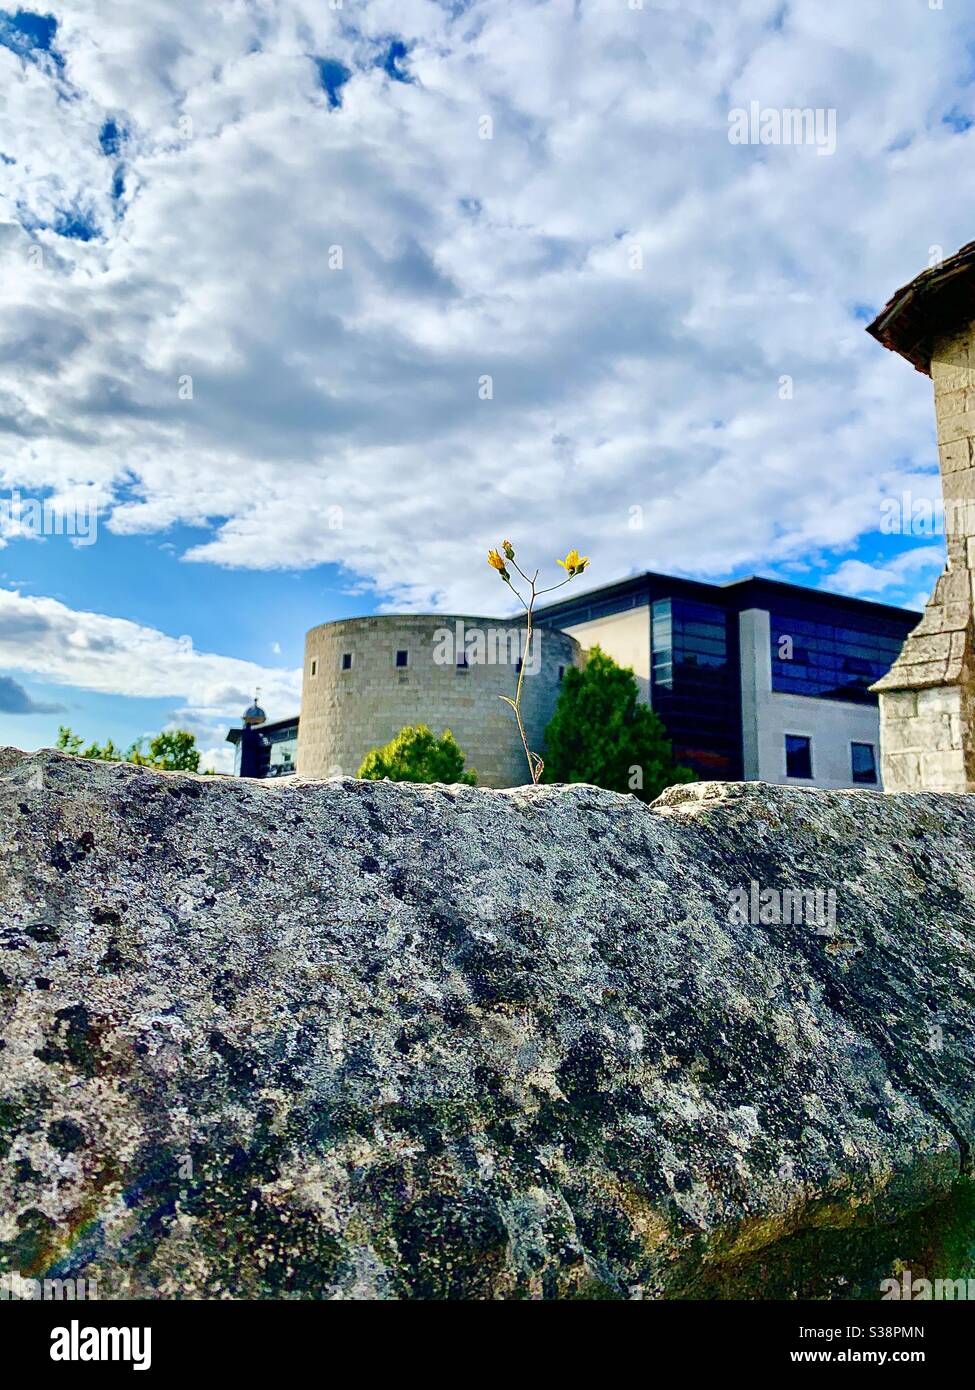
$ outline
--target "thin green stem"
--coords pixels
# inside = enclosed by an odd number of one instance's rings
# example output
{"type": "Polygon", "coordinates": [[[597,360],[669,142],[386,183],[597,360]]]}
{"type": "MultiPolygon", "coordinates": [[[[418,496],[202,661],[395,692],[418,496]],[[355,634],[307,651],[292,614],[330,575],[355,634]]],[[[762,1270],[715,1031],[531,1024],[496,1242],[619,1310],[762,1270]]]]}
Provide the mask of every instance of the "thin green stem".
{"type": "Polygon", "coordinates": [[[510,577],[504,580],[504,581],[512,591],[518,599],[522,606],[527,606],[525,600],[511,582],[510,577]]]}
{"type": "Polygon", "coordinates": [[[539,590],[536,596],[552,592],[564,586],[571,581],[574,576],[569,574],[565,579],[557,584],[545,589],[539,590]]]}
{"type": "Polygon", "coordinates": [[[512,558],[509,562],[530,588],[530,595],[527,602],[511,582],[510,575],[502,575],[503,579],[525,609],[526,623],[525,649],[520,661],[515,697],[501,696],[500,698],[510,705],[514,712],[533,784],[537,786],[544,768],[542,757],[530,749],[521,712],[521,702],[525,669],[529,659],[534,632],[533,615],[534,602],[539,595],[553,592],[567,584],[575,575],[568,574],[562,582],[538,591],[536,586],[539,572],[537,568],[531,579],[512,558]]]}
{"type": "Polygon", "coordinates": [[[529,747],[526,733],[518,706],[510,697],[500,696],[503,700],[511,706],[515,715],[533,783],[537,783],[544,765],[539,755],[532,752],[529,747]]]}
{"type": "Polygon", "coordinates": [[[531,582],[531,598],[526,608],[527,628],[525,650],[521,658],[516,693],[516,707],[520,712],[520,705],[523,679],[530,650],[533,629],[532,620],[533,605],[535,598],[534,578],[531,582]]]}

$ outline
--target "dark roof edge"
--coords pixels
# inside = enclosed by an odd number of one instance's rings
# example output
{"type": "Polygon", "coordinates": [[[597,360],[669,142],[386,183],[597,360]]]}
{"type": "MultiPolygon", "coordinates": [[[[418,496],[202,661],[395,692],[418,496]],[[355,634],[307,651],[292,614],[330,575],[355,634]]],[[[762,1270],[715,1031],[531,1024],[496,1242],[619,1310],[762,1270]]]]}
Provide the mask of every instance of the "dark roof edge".
{"type": "MultiPolygon", "coordinates": [[[[300,719],[300,713],[292,716],[254,726],[264,733],[293,723],[297,724],[300,719]]],[[[232,727],[227,735],[225,741],[237,743],[242,732],[242,728],[232,727]]]]}
{"type": "MultiPolygon", "coordinates": [[[[919,611],[778,580],[755,575],[736,580],[714,583],[646,571],[622,581],[580,592],[539,608],[535,612],[540,618],[569,604],[606,601],[617,595],[638,592],[647,587],[668,587],[676,593],[695,594],[711,600],[725,596],[734,600],[746,586],[768,589],[809,601],[818,601],[831,605],[870,611],[880,616],[903,618],[905,615],[920,618],[919,611]]],[[[733,601],[730,606],[740,611],[742,604],[733,601]]]]}
{"type": "Polygon", "coordinates": [[[933,334],[941,327],[950,331],[965,307],[955,302],[943,302],[936,306],[937,314],[931,315],[932,299],[942,295],[950,284],[975,266],[975,242],[969,242],[949,258],[923,271],[894,294],[873,321],[866,326],[866,331],[884,346],[904,357],[925,375],[930,375],[930,359],[933,334]]]}

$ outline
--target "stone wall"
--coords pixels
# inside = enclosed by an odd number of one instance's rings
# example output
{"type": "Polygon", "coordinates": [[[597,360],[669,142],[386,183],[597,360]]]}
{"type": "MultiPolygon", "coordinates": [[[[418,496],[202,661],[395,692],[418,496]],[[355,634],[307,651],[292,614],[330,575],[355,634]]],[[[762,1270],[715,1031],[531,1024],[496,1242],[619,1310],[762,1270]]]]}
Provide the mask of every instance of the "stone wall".
{"type": "MultiPolygon", "coordinates": [[[[520,785],[530,779],[513,712],[499,697],[516,693],[520,629],[495,618],[449,615],[359,617],[320,625],[307,633],[298,750],[298,771],[307,776],[355,775],[366,752],[391,740],[405,725],[427,724],[437,736],[449,727],[482,785],[498,787],[520,785]],[[484,654],[488,659],[458,668],[451,652],[444,661],[440,633],[456,633],[459,623],[466,634],[497,635],[484,654]],[[397,650],[408,651],[408,667],[399,670],[395,663],[397,650]],[[351,668],[342,669],[342,657],[351,654],[351,668]]],[[[532,642],[541,662],[535,675],[529,660],[523,692],[523,716],[533,751],[543,751],[545,729],[554,712],[559,690],[559,671],[581,660],[581,647],[569,636],[550,628],[538,628],[532,642]]]]}
{"type": "Polygon", "coordinates": [[[973,585],[975,569],[975,330],[970,327],[934,341],[930,366],[934,395],[948,563],[925,609],[921,622],[909,637],[896,664],[873,688],[880,693],[883,784],[889,790],[975,791],[975,670],[973,666],[973,585]]]}
{"type": "Polygon", "coordinates": [[[975,717],[975,703],[972,684],[966,681],[944,686],[923,686],[916,689],[900,687],[881,694],[881,737],[884,783],[889,790],[929,789],[933,787],[944,791],[967,792],[975,789],[971,750],[964,732],[975,717]]]}
{"type": "Polygon", "coordinates": [[[975,1121],[975,799],[706,783],[673,789],[652,806],[584,785],[503,792],[463,787],[207,778],[0,750],[0,1274],[95,1280],[101,1298],[471,1299],[676,1296],[877,1298],[884,1277],[972,1277],[972,1149],[975,1121]],[[786,910],[785,892],[825,895],[824,912],[786,910]]]}

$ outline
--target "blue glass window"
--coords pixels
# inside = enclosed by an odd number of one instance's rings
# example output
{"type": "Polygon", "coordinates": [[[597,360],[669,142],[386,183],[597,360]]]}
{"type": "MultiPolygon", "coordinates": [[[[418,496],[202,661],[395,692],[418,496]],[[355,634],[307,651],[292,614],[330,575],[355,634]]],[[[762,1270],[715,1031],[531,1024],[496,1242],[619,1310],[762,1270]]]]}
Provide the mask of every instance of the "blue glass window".
{"type": "Polygon", "coordinates": [[[651,612],[651,703],[663,722],[672,741],[675,760],[692,768],[702,779],[726,779],[740,776],[740,714],[736,616],[716,605],[675,598],[654,601],[651,612]]]}
{"type": "Polygon", "coordinates": [[[786,765],[786,775],[791,778],[812,779],[813,775],[812,766],[812,745],[809,737],[786,734],[785,739],[786,765]]]}
{"type": "Polygon", "coordinates": [[[876,785],[878,780],[874,745],[865,743],[853,742],[851,746],[851,765],[852,779],[854,783],[876,785]]]}
{"type": "Polygon", "coordinates": [[[830,699],[876,704],[876,697],[868,688],[888,672],[898,655],[904,640],[904,633],[894,624],[885,624],[882,619],[863,618],[862,625],[832,624],[774,611],[770,616],[772,688],[776,691],[830,699]]]}

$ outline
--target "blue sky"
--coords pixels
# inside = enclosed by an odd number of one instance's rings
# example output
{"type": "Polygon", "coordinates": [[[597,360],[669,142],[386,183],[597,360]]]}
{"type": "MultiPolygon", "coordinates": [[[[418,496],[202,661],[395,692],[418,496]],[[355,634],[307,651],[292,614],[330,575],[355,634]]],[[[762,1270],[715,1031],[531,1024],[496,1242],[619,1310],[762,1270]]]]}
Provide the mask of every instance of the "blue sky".
{"type": "Polygon", "coordinates": [[[335,7],[312,0],[229,6],[180,0],[151,10],[107,0],[0,13],[0,495],[98,508],[95,543],[37,537],[0,517],[0,743],[41,746],[67,721],[86,736],[125,742],[174,722],[196,731],[208,762],[226,767],[225,729],[257,685],[273,718],[296,711],[304,629],[329,618],[388,609],[495,610],[500,594],[482,555],[505,534],[549,563],[573,544],[591,556],[594,586],[649,567],[721,581],[754,572],[916,607],[944,563],[939,536],[885,534],[884,500],[938,496],[930,383],[868,338],[863,325],[895,288],[975,235],[974,197],[962,176],[975,155],[972,19],[913,0],[858,0],[858,5],[706,0],[510,0],[365,0],[335,7]],[[836,147],[731,144],[729,117],[755,100],[765,109],[806,107],[835,112],[836,147]]]}

